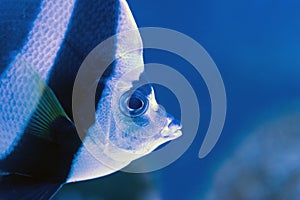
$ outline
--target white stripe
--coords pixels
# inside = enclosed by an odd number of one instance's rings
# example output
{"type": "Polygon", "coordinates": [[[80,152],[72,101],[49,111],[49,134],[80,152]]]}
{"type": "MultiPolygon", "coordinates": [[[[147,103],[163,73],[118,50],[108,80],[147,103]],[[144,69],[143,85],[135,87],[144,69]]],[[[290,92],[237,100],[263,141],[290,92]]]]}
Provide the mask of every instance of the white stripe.
{"type": "MultiPolygon", "coordinates": [[[[89,131],[89,135],[83,140],[83,145],[73,161],[71,170],[67,182],[73,182],[91,179],[101,177],[119,170],[129,164],[134,159],[127,156],[128,160],[122,162],[116,161],[111,157],[106,157],[104,160],[103,151],[105,151],[107,144],[105,145],[101,144],[101,139],[99,139],[99,131],[89,131]]],[[[124,55],[124,50],[128,48],[127,44],[134,45],[134,48],[142,48],[142,44],[140,36],[137,31],[136,37],[130,38],[117,38],[116,53],[116,58],[121,54],[123,59],[117,61],[114,73],[114,77],[106,83],[114,86],[116,80],[125,74],[132,71],[132,69],[136,69],[136,73],[128,79],[128,88],[131,88],[131,80],[138,80],[140,73],[144,70],[143,63],[142,50],[132,52],[128,55],[124,55]]],[[[137,26],[127,3],[125,0],[120,0],[120,4],[117,29],[115,33],[132,30],[137,30],[137,26]]],[[[96,118],[103,130],[108,132],[102,134],[116,134],[114,133],[109,133],[109,126],[111,118],[109,117],[110,112],[106,109],[115,109],[111,106],[110,97],[100,99],[96,113],[96,118]]],[[[102,96],[110,92],[108,89],[104,89],[102,96]]]]}
{"type": "Polygon", "coordinates": [[[41,6],[41,10],[33,24],[33,27],[28,36],[28,42],[24,46],[20,53],[21,60],[25,60],[32,65],[42,78],[46,81],[50,73],[56,57],[65,36],[68,25],[71,17],[75,2],[75,0],[43,0],[41,6]]]}
{"type": "Polygon", "coordinates": [[[35,72],[31,69],[33,68],[46,82],[47,80],[62,42],[65,36],[68,25],[73,9],[75,0],[58,0],[54,1],[50,0],[43,0],[40,12],[33,24],[33,27],[28,36],[27,42],[22,49],[16,56],[14,60],[10,64],[6,71],[1,74],[0,79],[0,159],[2,159],[9,155],[22,136],[25,129],[32,114],[35,110],[44,88],[37,80],[35,77],[35,72]]]}

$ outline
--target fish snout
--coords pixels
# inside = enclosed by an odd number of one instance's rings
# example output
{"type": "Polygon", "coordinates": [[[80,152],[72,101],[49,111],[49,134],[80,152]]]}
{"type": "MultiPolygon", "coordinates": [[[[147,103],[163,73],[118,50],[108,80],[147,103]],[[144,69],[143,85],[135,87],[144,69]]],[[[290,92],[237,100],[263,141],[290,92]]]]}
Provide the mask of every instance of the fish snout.
{"type": "Polygon", "coordinates": [[[172,129],[171,130],[176,128],[177,129],[181,129],[182,127],[182,126],[179,120],[175,119],[174,119],[168,124],[168,128],[172,129]]]}
{"type": "Polygon", "coordinates": [[[164,138],[168,138],[175,139],[181,136],[182,135],[182,131],[181,130],[182,126],[179,120],[173,118],[168,116],[167,122],[165,127],[162,129],[161,134],[164,138]]]}

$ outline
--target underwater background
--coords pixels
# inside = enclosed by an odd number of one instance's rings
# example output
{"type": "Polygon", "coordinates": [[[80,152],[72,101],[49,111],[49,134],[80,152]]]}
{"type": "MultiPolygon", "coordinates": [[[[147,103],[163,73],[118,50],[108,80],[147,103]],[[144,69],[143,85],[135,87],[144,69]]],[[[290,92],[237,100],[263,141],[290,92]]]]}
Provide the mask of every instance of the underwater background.
{"type": "MultiPolygon", "coordinates": [[[[185,199],[190,200],[213,199],[297,199],[300,194],[300,117],[300,5],[300,1],[292,0],[254,0],[250,1],[232,0],[227,1],[215,0],[210,1],[196,0],[177,1],[165,0],[139,1],[128,0],[129,5],[139,27],[146,27],[151,26],[169,28],[183,33],[191,37],[201,44],[211,56],[218,67],[225,85],[227,97],[227,114],[224,128],[218,142],[212,151],[204,159],[199,159],[198,153],[209,124],[210,116],[210,97],[204,81],[188,62],[177,56],[167,52],[155,50],[145,50],[145,63],[155,62],[165,64],[176,69],[189,80],[197,94],[201,110],[201,119],[199,129],[195,140],[186,152],[175,162],[163,169],[154,172],[143,174],[132,174],[120,172],[101,178],[84,182],[66,185],[57,195],[54,199],[102,199],[106,200],[121,199],[162,200],[185,199]]],[[[180,108],[174,94],[165,88],[156,85],[158,101],[172,114],[180,119],[180,108]]],[[[183,123],[183,134],[191,134],[184,131],[183,123]]]]}

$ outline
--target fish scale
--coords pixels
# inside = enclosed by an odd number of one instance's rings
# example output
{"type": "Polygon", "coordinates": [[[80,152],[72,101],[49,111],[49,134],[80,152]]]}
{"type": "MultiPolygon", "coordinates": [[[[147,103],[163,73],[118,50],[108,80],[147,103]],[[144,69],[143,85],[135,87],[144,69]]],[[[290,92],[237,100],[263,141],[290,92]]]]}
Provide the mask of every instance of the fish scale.
{"type": "Polygon", "coordinates": [[[27,41],[20,53],[21,59],[31,64],[40,76],[41,76],[46,82],[48,78],[61,44],[63,41],[68,25],[69,20],[72,14],[72,10],[74,5],[74,0],[58,0],[54,1],[44,0],[41,4],[40,12],[37,16],[36,20],[33,22],[33,26],[27,37],[27,41]]]}
{"type": "Polygon", "coordinates": [[[5,69],[16,55],[14,51],[18,51],[22,47],[27,36],[32,26],[32,22],[35,18],[38,12],[41,1],[32,0],[30,1],[6,0],[1,0],[0,13],[0,37],[2,38],[0,41],[0,74],[5,69]]]}
{"type": "MultiPolygon", "coordinates": [[[[89,1],[77,1],[71,17],[66,35],[61,47],[49,78],[49,85],[53,90],[60,101],[66,113],[72,118],[72,92],[75,79],[80,66],[84,59],[90,51],[103,41],[116,33],[117,20],[119,1],[111,0],[93,0],[89,1]],[[88,19],[90,23],[85,23],[86,19],[88,19]],[[69,74],[66,78],[65,74],[69,74]],[[92,34],[96,32],[99,34],[92,34]]],[[[99,98],[100,98],[103,88],[100,88],[99,98]]]]}
{"type": "Polygon", "coordinates": [[[0,94],[6,94],[5,96],[1,96],[1,103],[0,111],[1,115],[0,122],[0,138],[3,138],[3,135],[7,135],[6,140],[2,139],[0,141],[0,159],[4,158],[11,152],[18,141],[21,137],[28,122],[37,105],[43,91],[43,88],[39,88],[35,78],[35,74],[31,74],[32,70],[27,70],[28,66],[23,62],[13,62],[3,74],[1,74],[0,78],[8,81],[6,81],[1,83],[0,88],[0,94]],[[15,102],[23,102],[22,106],[17,105],[15,102]],[[21,83],[19,85],[13,84],[17,82],[21,83]]]}

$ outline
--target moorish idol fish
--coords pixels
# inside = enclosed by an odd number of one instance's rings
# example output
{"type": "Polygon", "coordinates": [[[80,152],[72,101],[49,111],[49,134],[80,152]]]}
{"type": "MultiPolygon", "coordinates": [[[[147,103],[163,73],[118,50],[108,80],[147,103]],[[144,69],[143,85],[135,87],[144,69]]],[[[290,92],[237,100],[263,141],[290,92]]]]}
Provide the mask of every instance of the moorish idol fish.
{"type": "Polygon", "coordinates": [[[156,102],[153,88],[148,84],[144,85],[133,90],[133,85],[140,81],[144,70],[141,38],[138,33],[129,39],[133,45],[139,45],[141,50],[136,50],[123,57],[117,52],[127,47],[121,44],[122,38],[117,38],[112,46],[115,60],[97,80],[97,88],[95,100],[95,111],[92,122],[85,130],[84,137],[80,136],[74,122],[74,115],[81,115],[72,110],[72,93],[77,74],[83,61],[96,46],[111,36],[126,31],[138,29],[126,0],[30,0],[26,1],[16,0],[0,0],[0,105],[0,199],[50,199],[63,184],[101,177],[119,170],[128,165],[131,161],[148,154],[160,145],[181,136],[180,123],[164,112],[162,108],[156,102]],[[117,87],[123,75],[131,71],[137,71],[134,75],[128,77],[122,81],[122,87],[117,87]]]}

